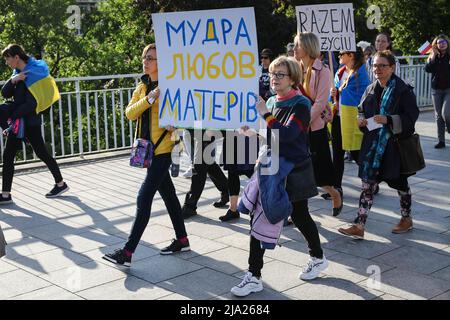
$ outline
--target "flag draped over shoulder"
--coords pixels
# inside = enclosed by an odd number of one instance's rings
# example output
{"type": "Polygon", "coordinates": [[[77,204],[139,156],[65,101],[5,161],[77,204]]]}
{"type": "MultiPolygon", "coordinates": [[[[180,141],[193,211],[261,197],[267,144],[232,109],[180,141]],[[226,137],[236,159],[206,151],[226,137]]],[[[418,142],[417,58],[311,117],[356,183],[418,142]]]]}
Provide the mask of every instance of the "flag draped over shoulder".
{"type": "MultiPolygon", "coordinates": [[[[340,94],[340,111],[341,123],[342,145],[343,150],[359,150],[361,145],[363,135],[359,128],[357,123],[358,109],[362,95],[363,95],[365,90],[370,83],[365,64],[364,66],[363,64],[356,73],[351,74],[347,85],[340,94]]],[[[335,81],[335,85],[338,89],[341,85],[341,80],[336,73],[335,81]]]]}
{"type": "MultiPolygon", "coordinates": [[[[60,95],[55,80],[50,76],[48,67],[45,61],[32,58],[30,58],[26,66],[22,72],[26,72],[27,77],[24,81],[29,91],[31,92],[37,103],[36,113],[40,113],[50,107],[54,103],[60,99],[60,95]]],[[[17,69],[13,71],[13,76],[21,72],[17,69]]]]}

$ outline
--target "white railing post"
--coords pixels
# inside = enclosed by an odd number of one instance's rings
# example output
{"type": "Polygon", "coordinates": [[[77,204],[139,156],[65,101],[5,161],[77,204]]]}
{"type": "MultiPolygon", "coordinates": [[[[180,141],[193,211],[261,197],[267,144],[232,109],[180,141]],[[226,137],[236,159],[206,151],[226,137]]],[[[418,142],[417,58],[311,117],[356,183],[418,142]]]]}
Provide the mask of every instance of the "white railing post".
{"type": "Polygon", "coordinates": [[[75,85],[76,98],[77,108],[78,128],[79,153],[81,157],[82,155],[83,157],[83,141],[82,122],[81,102],[81,99],[80,82],[76,80],[75,85]]]}

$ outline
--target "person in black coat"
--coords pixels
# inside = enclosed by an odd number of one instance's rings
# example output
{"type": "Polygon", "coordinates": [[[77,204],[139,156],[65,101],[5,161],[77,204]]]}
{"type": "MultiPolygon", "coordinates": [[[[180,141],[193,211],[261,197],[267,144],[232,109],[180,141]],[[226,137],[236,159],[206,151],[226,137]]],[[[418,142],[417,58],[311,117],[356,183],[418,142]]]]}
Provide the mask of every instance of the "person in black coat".
{"type": "Polygon", "coordinates": [[[419,113],[413,88],[408,85],[395,74],[395,56],[389,51],[383,51],[375,54],[374,58],[373,71],[377,80],[367,88],[361,100],[359,111],[358,125],[364,134],[359,157],[359,176],[362,180],[362,190],[359,203],[358,215],[353,225],[348,228],[340,228],[338,231],[348,236],[362,240],[364,236],[364,228],[368,214],[373,203],[373,188],[374,184],[384,181],[392,188],[397,190],[400,197],[400,204],[402,217],[399,223],[391,232],[396,233],[403,233],[412,229],[411,206],[411,191],[407,180],[408,176],[400,173],[400,154],[396,140],[411,136],[415,131],[415,126],[419,113]]]}
{"type": "Polygon", "coordinates": [[[24,127],[24,137],[19,139],[16,135],[5,130],[4,134],[8,136],[3,156],[2,185],[2,193],[0,196],[0,204],[12,203],[11,190],[14,172],[14,160],[17,152],[21,146],[23,141],[29,142],[37,156],[47,165],[53,176],[55,184],[52,190],[45,195],[49,198],[56,197],[70,189],[63,179],[58,165],[56,161],[48,152],[41,133],[41,116],[36,112],[37,102],[33,95],[26,86],[24,81],[27,76],[25,69],[27,65],[33,58],[27,55],[22,47],[16,44],[10,44],[2,52],[2,56],[10,68],[19,72],[6,82],[1,91],[2,96],[6,99],[11,99],[10,102],[1,106],[0,117],[0,124],[4,130],[8,126],[6,122],[6,118],[17,119],[23,119],[24,127]]]}
{"type": "Polygon", "coordinates": [[[450,134],[450,39],[445,35],[441,34],[435,38],[432,44],[432,51],[429,56],[425,67],[425,71],[432,74],[432,98],[435,111],[436,120],[437,124],[438,142],[435,146],[436,149],[445,148],[445,127],[450,134]]]}

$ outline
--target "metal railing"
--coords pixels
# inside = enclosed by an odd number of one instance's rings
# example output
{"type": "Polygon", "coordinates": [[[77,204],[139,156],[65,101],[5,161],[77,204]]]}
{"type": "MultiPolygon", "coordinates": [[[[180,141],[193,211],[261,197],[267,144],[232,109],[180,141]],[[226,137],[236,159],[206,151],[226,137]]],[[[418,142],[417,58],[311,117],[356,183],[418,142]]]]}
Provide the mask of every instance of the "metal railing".
{"type": "MultiPolygon", "coordinates": [[[[124,149],[131,147],[134,137],[134,125],[132,121],[126,119],[124,112],[141,75],[137,74],[67,78],[56,79],[61,95],[61,99],[41,115],[42,123],[41,131],[47,146],[53,157],[59,158],[77,156],[124,149]]],[[[29,162],[38,160],[31,147],[23,144],[22,149],[17,155],[17,163],[29,162]]],[[[6,139],[2,135],[0,142],[1,156],[3,157],[4,148],[6,139]]]]}
{"type": "MultiPolygon", "coordinates": [[[[53,157],[61,158],[113,151],[129,148],[133,144],[134,134],[134,123],[125,118],[124,111],[139,80],[140,74],[97,76],[73,78],[62,78],[56,79],[61,93],[61,99],[42,115],[42,135],[53,157]]],[[[401,65],[400,77],[412,85],[416,93],[418,105],[422,107],[431,105],[431,75],[426,73],[423,65],[401,65]]],[[[22,149],[17,156],[17,162],[30,162],[38,160],[30,147],[23,144],[22,149]]],[[[3,156],[5,137],[1,136],[0,141],[0,149],[2,158],[3,156]]]]}
{"type": "Polygon", "coordinates": [[[431,74],[425,72],[425,65],[400,65],[400,78],[414,87],[414,91],[416,95],[417,104],[419,107],[432,106],[431,87],[431,74]]]}

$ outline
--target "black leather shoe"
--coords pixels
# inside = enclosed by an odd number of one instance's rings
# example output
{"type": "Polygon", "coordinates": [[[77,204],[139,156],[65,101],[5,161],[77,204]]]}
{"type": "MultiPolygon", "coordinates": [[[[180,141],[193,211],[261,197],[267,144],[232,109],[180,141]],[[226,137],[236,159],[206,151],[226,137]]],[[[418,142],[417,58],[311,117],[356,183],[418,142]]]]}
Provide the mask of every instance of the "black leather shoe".
{"type": "Polygon", "coordinates": [[[238,211],[232,211],[230,208],[225,215],[218,218],[223,222],[230,221],[230,220],[237,219],[241,216],[240,215],[238,211]]]}
{"type": "Polygon", "coordinates": [[[213,206],[217,208],[222,208],[226,207],[228,202],[229,202],[229,196],[227,193],[226,195],[222,194],[220,201],[215,202],[214,201],[213,206]]]}
{"type": "Polygon", "coordinates": [[[446,147],[445,142],[440,141],[439,143],[434,146],[434,148],[439,149],[444,148],[446,147]]]}
{"type": "Polygon", "coordinates": [[[336,217],[340,214],[343,208],[344,203],[343,202],[343,192],[342,188],[337,188],[335,189],[339,192],[341,199],[341,206],[337,208],[333,208],[333,216],[336,217]]]}
{"type": "Polygon", "coordinates": [[[193,216],[197,215],[196,209],[194,209],[188,206],[184,205],[182,209],[182,215],[184,219],[187,219],[193,216]]]}

